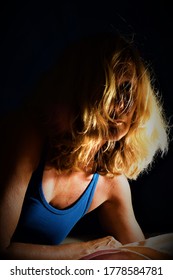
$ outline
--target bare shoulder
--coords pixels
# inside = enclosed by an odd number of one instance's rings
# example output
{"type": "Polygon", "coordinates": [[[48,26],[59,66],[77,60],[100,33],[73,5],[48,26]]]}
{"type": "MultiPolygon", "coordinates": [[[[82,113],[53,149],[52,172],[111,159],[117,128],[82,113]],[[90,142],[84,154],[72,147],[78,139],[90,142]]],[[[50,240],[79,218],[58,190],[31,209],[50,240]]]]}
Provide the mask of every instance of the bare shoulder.
{"type": "Polygon", "coordinates": [[[3,133],[3,139],[0,139],[0,155],[1,153],[0,162],[0,207],[0,249],[2,249],[9,245],[10,240],[13,233],[17,224],[19,218],[24,197],[29,181],[34,170],[38,164],[40,156],[41,144],[38,134],[35,129],[25,123],[21,123],[20,125],[10,119],[10,120],[1,126],[3,133]],[[7,212],[8,214],[8,220],[7,217],[7,212]]]}
{"type": "Polygon", "coordinates": [[[24,118],[20,121],[21,116],[12,115],[8,120],[1,125],[1,131],[3,132],[3,136],[0,140],[0,155],[1,153],[0,162],[0,180],[1,184],[0,193],[0,202],[8,192],[8,198],[12,192],[12,197],[14,197],[14,192],[19,194],[22,188],[26,189],[27,184],[30,177],[33,172],[37,166],[39,161],[41,150],[41,137],[38,133],[34,125],[30,124],[24,118]]]}
{"type": "Polygon", "coordinates": [[[0,160],[0,164],[1,170],[5,171],[0,173],[4,177],[7,172],[9,175],[9,170],[15,169],[17,165],[23,162],[22,166],[28,162],[31,165],[36,164],[37,159],[39,155],[42,141],[38,131],[32,122],[30,122],[22,115],[15,114],[12,115],[2,123],[0,125],[1,131],[3,135],[0,140],[0,153],[1,155],[0,160]]]}
{"type": "Polygon", "coordinates": [[[117,175],[113,177],[103,176],[102,175],[100,179],[100,183],[106,192],[107,200],[112,200],[112,198],[115,202],[115,198],[117,201],[126,198],[124,197],[129,197],[131,193],[130,192],[130,186],[128,180],[125,175],[121,174],[122,175],[117,175]]]}
{"type": "Polygon", "coordinates": [[[109,234],[113,236],[123,244],[134,242],[139,240],[143,240],[144,236],[136,220],[133,209],[132,205],[131,196],[130,186],[127,179],[123,174],[119,176],[114,176],[113,178],[103,177],[102,180],[105,185],[105,189],[107,189],[107,198],[104,202],[99,209],[99,213],[100,221],[105,231],[109,234]]]}

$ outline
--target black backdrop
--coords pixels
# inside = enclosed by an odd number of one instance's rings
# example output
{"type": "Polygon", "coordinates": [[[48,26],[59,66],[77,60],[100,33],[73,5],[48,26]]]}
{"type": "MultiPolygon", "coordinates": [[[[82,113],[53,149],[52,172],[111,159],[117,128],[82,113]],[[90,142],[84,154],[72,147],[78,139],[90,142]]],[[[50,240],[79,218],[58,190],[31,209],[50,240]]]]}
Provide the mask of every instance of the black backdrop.
{"type": "MultiPolygon", "coordinates": [[[[0,38],[1,44],[0,59],[1,71],[0,75],[1,79],[0,84],[0,114],[2,119],[7,114],[20,106],[41,75],[49,69],[50,69],[66,44],[85,34],[107,29],[117,30],[128,36],[133,37],[143,56],[150,64],[155,74],[155,83],[162,95],[165,112],[172,125],[172,116],[173,112],[172,75],[173,56],[172,29],[172,3],[166,3],[166,1],[157,1],[155,4],[147,1],[130,1],[126,0],[118,1],[92,1],[49,1],[6,1],[1,8],[0,26],[1,34],[0,38]]],[[[158,232],[166,232],[173,231],[173,185],[172,178],[173,170],[172,166],[173,160],[173,146],[171,141],[168,154],[162,159],[158,158],[154,166],[150,172],[139,177],[137,181],[132,181],[131,184],[133,204],[137,219],[144,231],[149,233],[158,232]]]]}

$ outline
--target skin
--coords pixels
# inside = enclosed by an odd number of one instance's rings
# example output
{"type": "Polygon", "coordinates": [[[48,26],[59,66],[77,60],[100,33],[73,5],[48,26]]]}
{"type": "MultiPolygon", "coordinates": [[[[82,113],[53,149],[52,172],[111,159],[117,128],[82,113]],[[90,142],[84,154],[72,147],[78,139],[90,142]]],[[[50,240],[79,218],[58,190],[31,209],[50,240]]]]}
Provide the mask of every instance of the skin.
{"type": "MultiPolygon", "coordinates": [[[[62,244],[53,246],[18,243],[9,243],[12,236],[20,216],[22,204],[27,187],[32,174],[38,165],[43,145],[42,138],[37,131],[30,126],[22,136],[20,131],[21,142],[15,141],[16,130],[14,130],[14,135],[10,135],[10,139],[13,139],[13,145],[12,150],[8,149],[9,155],[5,154],[2,166],[1,190],[0,203],[0,238],[1,242],[0,247],[2,258],[9,259],[79,259],[98,250],[117,248],[123,244],[143,240],[144,236],[135,218],[132,206],[130,189],[129,184],[124,175],[115,176],[112,178],[105,176],[99,176],[99,178],[94,196],[88,212],[98,208],[98,213],[100,217],[100,222],[107,233],[106,237],[90,241],[67,244],[62,244]],[[9,158],[13,158],[13,162],[9,166],[9,158]],[[16,155],[12,157],[11,151],[16,151],[16,155]],[[13,147],[18,147],[17,152],[13,147]]],[[[61,209],[69,206],[77,200],[87,187],[93,175],[88,175],[85,170],[58,175],[54,168],[48,169],[46,165],[43,175],[43,190],[46,200],[54,207],[61,209]]],[[[116,130],[113,141],[117,141],[127,134],[132,120],[133,112],[132,112],[118,120],[120,129],[116,130]]]]}

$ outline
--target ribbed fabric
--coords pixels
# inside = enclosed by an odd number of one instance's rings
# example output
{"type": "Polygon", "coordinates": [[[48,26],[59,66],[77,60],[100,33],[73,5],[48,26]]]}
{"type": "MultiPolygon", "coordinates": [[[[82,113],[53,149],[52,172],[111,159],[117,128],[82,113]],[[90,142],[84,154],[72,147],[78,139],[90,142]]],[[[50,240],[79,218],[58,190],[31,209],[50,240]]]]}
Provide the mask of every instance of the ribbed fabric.
{"type": "Polygon", "coordinates": [[[42,178],[44,166],[40,166],[33,174],[29,183],[27,191],[25,197],[19,222],[11,241],[18,242],[41,244],[54,245],[61,243],[81,217],[83,217],[88,210],[90,206],[98,180],[99,174],[95,173],[86,189],[80,197],[74,204],[69,207],[62,210],[52,207],[46,200],[43,193],[42,186],[42,178]]]}

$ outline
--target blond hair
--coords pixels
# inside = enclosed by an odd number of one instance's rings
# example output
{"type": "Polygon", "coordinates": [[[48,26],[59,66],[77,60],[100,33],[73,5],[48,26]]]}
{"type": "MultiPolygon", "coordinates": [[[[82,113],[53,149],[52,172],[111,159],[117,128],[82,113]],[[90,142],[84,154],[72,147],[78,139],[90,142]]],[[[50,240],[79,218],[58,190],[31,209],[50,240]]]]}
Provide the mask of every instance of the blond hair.
{"type": "Polygon", "coordinates": [[[114,175],[124,173],[129,179],[135,179],[142,171],[147,169],[151,164],[156,154],[160,151],[162,155],[167,151],[168,146],[167,125],[158,93],[154,89],[149,71],[135,47],[129,42],[120,36],[116,36],[111,34],[100,34],[100,35],[86,39],[70,48],[64,54],[53,75],[49,80],[47,88],[53,95],[54,105],[62,100],[70,104],[73,108],[73,113],[70,120],[69,132],[61,134],[57,131],[55,114],[53,113],[47,122],[48,132],[48,160],[50,164],[57,168],[59,172],[63,171],[83,169],[92,173],[97,172],[104,175],[114,175]],[[123,114],[127,113],[135,105],[135,110],[130,128],[128,132],[123,138],[118,141],[112,141],[110,125],[116,128],[116,120],[123,114]]]}

